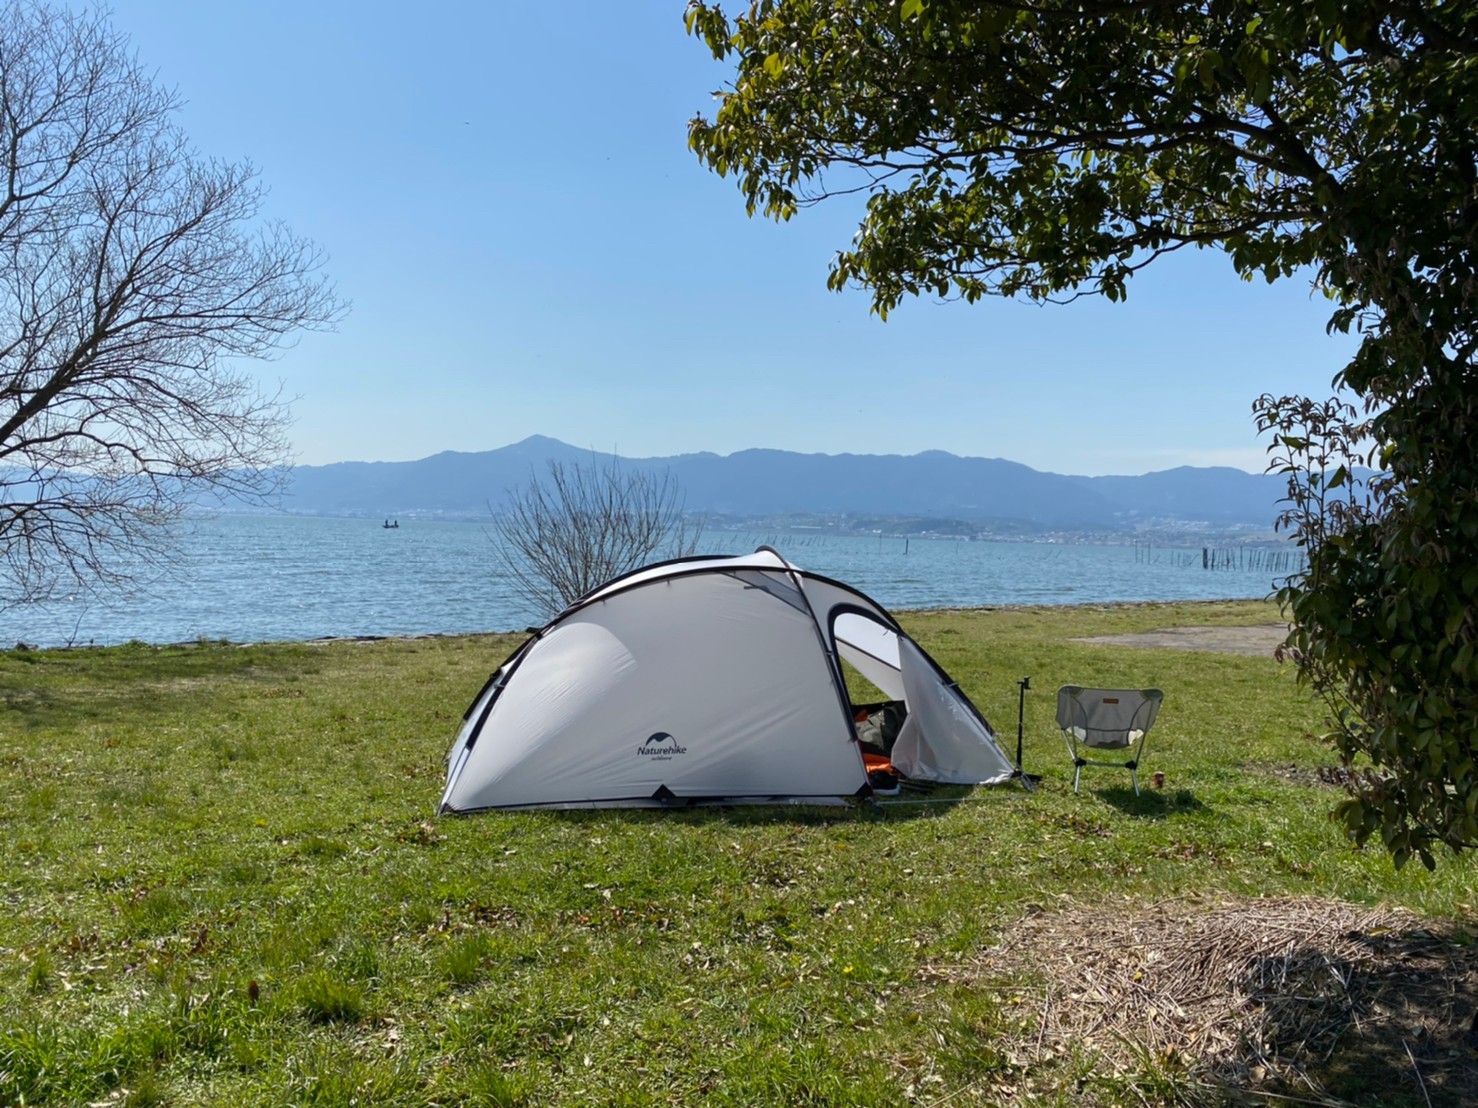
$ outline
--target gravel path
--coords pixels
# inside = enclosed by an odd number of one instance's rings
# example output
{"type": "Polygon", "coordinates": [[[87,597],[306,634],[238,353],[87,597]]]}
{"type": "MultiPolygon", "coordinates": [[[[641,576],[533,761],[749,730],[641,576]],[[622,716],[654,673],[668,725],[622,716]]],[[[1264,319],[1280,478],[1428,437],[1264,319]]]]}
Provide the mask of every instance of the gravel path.
{"type": "Polygon", "coordinates": [[[1201,626],[1168,628],[1144,633],[1109,635],[1073,639],[1077,642],[1113,644],[1135,647],[1268,656],[1283,642],[1289,628],[1284,623],[1268,623],[1259,625],[1236,627],[1201,626]]]}

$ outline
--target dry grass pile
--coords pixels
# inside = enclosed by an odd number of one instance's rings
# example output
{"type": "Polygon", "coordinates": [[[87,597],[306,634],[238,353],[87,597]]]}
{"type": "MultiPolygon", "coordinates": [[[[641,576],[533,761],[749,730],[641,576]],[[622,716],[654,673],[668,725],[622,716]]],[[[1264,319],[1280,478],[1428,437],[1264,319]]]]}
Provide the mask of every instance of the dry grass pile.
{"type": "Polygon", "coordinates": [[[1438,932],[1414,913],[1310,898],[1215,902],[1180,900],[1150,906],[1106,903],[1083,909],[1039,913],[1023,921],[968,971],[980,978],[1025,972],[1044,981],[1035,1053],[1086,1052],[1118,1074],[1141,1072],[1148,1066],[1188,1075],[1224,1096],[1238,1090],[1307,1098],[1322,1103],[1478,1104],[1478,950],[1469,934],[1454,927],[1438,932]]]}

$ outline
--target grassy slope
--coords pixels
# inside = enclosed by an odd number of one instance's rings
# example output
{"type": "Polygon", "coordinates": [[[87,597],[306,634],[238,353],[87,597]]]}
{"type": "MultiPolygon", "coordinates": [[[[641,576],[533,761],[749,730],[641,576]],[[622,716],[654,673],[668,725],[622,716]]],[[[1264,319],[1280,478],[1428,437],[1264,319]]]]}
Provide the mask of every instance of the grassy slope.
{"type": "Polygon", "coordinates": [[[1469,914],[1474,864],[1449,861],[1433,876],[1346,848],[1326,813],[1339,795],[1265,770],[1327,763],[1329,752],[1305,737],[1320,715],[1270,659],[1081,645],[1070,637],[1204,622],[1253,623],[1275,618],[1266,605],[1233,604],[915,614],[904,621],[1015,745],[1016,679],[1029,673],[1026,765],[1046,776],[1037,794],[998,788],[962,804],[854,810],[510,814],[436,820],[444,754],[464,706],[516,640],[477,638],[324,645],[149,647],[0,654],[0,1102],[176,1104],[688,1103],[751,1104],[997,1103],[1028,1084],[1050,1100],[1142,1103],[1133,1081],[1099,1081],[1081,1061],[1030,1074],[1012,1043],[1034,1036],[1032,1021],[1003,990],[961,988],[920,972],[974,953],[1033,906],[1199,893],[1308,894],[1404,904],[1439,918],[1469,914]],[[1066,682],[1161,686],[1168,695],[1145,761],[1168,776],[1166,790],[1135,800],[1121,772],[1087,770],[1084,796],[1071,796],[1069,765],[1052,721],[1054,689],[1066,682]]]}

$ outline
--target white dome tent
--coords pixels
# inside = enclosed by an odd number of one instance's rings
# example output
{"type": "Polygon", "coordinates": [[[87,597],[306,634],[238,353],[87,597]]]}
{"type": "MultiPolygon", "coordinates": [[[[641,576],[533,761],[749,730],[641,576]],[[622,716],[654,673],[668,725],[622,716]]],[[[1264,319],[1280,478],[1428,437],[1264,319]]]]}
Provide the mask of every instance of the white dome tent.
{"type": "Polygon", "coordinates": [[[768,547],[752,555],[687,558],[653,565],[611,581],[569,607],[521,646],[492,677],[469,709],[451,752],[441,813],[511,808],[666,807],[708,803],[828,802],[872,795],[839,657],[907,710],[890,752],[893,768],[911,780],[986,785],[1011,779],[1015,772],[985,719],[940,668],[880,605],[842,583],[798,569],[768,547]]]}

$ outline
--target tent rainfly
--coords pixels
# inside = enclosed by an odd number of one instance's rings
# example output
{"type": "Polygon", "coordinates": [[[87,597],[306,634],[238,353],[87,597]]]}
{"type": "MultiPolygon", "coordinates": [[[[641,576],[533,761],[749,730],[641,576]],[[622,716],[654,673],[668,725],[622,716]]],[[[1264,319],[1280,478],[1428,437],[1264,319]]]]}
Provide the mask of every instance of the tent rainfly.
{"type": "Polygon", "coordinates": [[[843,659],[907,711],[889,751],[893,768],[909,779],[960,784],[998,783],[1012,778],[1013,769],[985,719],[953,682],[880,605],[843,583],[803,571],[767,547],[749,556],[698,557],[659,563],[615,579],[578,600],[522,645],[487,682],[469,709],[449,755],[448,778],[440,809],[444,813],[506,808],[664,807],[709,803],[822,803],[873,794],[841,665],[843,659]]]}

